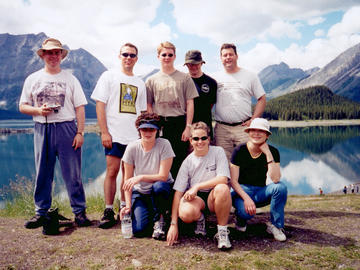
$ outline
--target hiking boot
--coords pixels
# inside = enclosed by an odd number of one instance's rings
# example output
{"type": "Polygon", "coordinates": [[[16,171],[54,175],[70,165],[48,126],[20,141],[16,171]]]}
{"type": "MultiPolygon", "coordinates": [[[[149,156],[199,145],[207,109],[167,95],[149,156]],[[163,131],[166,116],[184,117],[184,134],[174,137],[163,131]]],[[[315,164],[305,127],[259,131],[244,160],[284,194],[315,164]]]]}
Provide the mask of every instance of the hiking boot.
{"type": "Polygon", "coordinates": [[[114,213],[113,209],[109,208],[105,208],[103,216],[98,227],[103,229],[107,229],[110,228],[116,224],[116,221],[114,217],[115,213],[114,213]]]}
{"type": "Polygon", "coordinates": [[[33,229],[38,228],[42,226],[43,226],[44,222],[45,222],[46,218],[45,216],[41,216],[37,214],[34,216],[29,220],[25,222],[24,227],[28,229],[33,229]]]}
{"type": "Polygon", "coordinates": [[[246,220],[241,219],[237,217],[236,218],[235,226],[236,230],[237,230],[241,232],[246,232],[247,227],[247,223],[246,220]]]}
{"type": "Polygon", "coordinates": [[[90,226],[92,225],[91,221],[87,218],[85,211],[85,210],[77,214],[75,214],[75,223],[76,223],[78,227],[85,227],[90,226]]]}
{"type": "Polygon", "coordinates": [[[157,240],[163,240],[165,239],[165,235],[164,228],[165,224],[164,222],[159,220],[154,223],[154,230],[152,235],[152,239],[153,238],[157,240]]]}
{"type": "Polygon", "coordinates": [[[267,225],[267,229],[266,230],[268,233],[273,235],[275,240],[280,241],[284,241],[286,240],[286,236],[285,236],[283,228],[278,228],[269,222],[267,222],[266,225],[267,225]]]}
{"type": "Polygon", "coordinates": [[[201,216],[199,220],[197,221],[195,231],[194,230],[195,234],[196,235],[201,236],[199,235],[205,236],[206,234],[206,226],[204,214],[201,214],[201,216]]]}
{"type": "Polygon", "coordinates": [[[226,250],[231,248],[232,246],[229,239],[229,233],[230,233],[228,229],[218,229],[218,231],[215,236],[218,242],[218,249],[222,250],[226,250]]]}

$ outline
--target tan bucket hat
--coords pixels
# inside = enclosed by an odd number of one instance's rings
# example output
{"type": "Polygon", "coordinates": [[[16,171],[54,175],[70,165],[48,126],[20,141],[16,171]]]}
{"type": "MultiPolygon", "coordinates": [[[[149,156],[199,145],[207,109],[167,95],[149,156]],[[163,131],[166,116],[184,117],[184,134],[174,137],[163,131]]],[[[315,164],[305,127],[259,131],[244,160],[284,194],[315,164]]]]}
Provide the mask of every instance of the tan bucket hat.
{"type": "Polygon", "coordinates": [[[58,49],[62,50],[62,59],[63,59],[67,56],[68,52],[66,49],[64,49],[60,41],[56,39],[52,38],[47,38],[42,44],[42,48],[40,48],[37,52],[37,53],[41,58],[43,55],[44,50],[51,50],[58,49]]]}

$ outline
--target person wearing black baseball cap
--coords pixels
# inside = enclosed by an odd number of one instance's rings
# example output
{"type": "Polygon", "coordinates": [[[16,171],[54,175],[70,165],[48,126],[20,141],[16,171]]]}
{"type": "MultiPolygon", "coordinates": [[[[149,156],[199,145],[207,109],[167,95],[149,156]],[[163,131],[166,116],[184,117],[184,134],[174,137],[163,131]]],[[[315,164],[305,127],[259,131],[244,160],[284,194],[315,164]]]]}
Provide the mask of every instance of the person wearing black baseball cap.
{"type": "Polygon", "coordinates": [[[197,89],[199,96],[196,98],[194,98],[194,113],[193,122],[195,123],[201,121],[205,123],[209,126],[210,130],[210,136],[212,141],[213,137],[212,116],[211,110],[213,106],[216,102],[217,88],[217,82],[212,78],[206,74],[202,70],[202,65],[206,63],[202,58],[202,53],[198,50],[191,50],[186,53],[185,57],[185,61],[184,65],[186,65],[193,80],[197,89]]]}

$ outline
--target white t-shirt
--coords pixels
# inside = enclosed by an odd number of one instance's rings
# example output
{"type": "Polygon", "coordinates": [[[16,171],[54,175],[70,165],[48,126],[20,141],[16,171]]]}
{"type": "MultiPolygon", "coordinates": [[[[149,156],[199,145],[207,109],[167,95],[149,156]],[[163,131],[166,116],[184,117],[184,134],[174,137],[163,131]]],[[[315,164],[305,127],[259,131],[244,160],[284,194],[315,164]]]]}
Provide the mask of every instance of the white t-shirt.
{"type": "MultiPolygon", "coordinates": [[[[76,77],[66,70],[62,70],[57,74],[49,74],[43,69],[33,73],[26,78],[23,88],[19,103],[22,104],[28,104],[37,107],[41,107],[45,102],[49,105],[59,105],[61,106],[57,113],[54,112],[47,116],[47,123],[70,121],[76,119],[75,108],[87,104],[87,101],[81,86],[76,77]]],[[[37,115],[33,117],[33,121],[41,123],[46,123],[46,117],[37,115]]]]}
{"type": "Polygon", "coordinates": [[[141,111],[146,111],[147,107],[146,100],[146,90],[144,82],[138,76],[128,76],[119,70],[110,70],[104,72],[100,77],[94,90],[91,96],[91,98],[97,101],[100,101],[106,104],[106,113],[107,127],[113,141],[119,143],[126,145],[131,142],[139,138],[135,124],[136,118],[140,115],[141,111]]]}
{"type": "MultiPolygon", "coordinates": [[[[222,147],[218,146],[211,146],[210,144],[208,154],[200,157],[196,156],[193,151],[183,162],[178,173],[173,189],[178,191],[183,192],[192,187],[196,184],[207,181],[217,176],[225,176],[230,180],[230,174],[229,165],[224,151],[222,147]]],[[[200,190],[203,191],[210,191],[208,190],[200,190]]]]}
{"type": "Polygon", "coordinates": [[[224,70],[213,75],[218,84],[217,97],[217,101],[215,107],[215,118],[216,120],[228,123],[235,123],[244,121],[252,116],[251,97],[258,99],[265,94],[263,87],[257,75],[245,69],[241,68],[238,72],[230,74],[225,72],[224,70]]]}
{"type": "MultiPolygon", "coordinates": [[[[161,160],[162,161],[172,157],[175,157],[175,155],[169,141],[163,138],[157,138],[154,146],[149,152],[145,152],[141,144],[141,140],[139,139],[130,143],[126,148],[123,158],[122,157],[123,162],[134,165],[134,176],[147,174],[148,175],[158,174],[159,172],[161,160]]],[[[153,183],[145,182],[141,182],[134,186],[134,190],[136,190],[143,194],[150,194],[153,183]]],[[[167,182],[171,183],[174,181],[172,177],[170,171],[167,182]]]]}

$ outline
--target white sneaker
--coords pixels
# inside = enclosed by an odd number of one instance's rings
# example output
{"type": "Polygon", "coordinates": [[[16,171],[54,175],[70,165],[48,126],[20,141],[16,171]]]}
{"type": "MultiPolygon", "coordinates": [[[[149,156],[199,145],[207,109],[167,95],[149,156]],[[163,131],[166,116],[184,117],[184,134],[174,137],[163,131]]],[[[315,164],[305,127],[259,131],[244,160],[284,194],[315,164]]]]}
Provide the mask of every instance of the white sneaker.
{"type": "Polygon", "coordinates": [[[268,233],[273,235],[275,240],[280,241],[286,241],[286,237],[284,233],[284,231],[281,227],[280,229],[276,227],[272,224],[269,222],[267,222],[266,225],[267,225],[267,229],[266,230],[268,233]]]}
{"type": "Polygon", "coordinates": [[[152,238],[159,240],[161,240],[165,239],[164,225],[165,225],[163,221],[156,221],[154,224],[154,230],[152,236],[152,238]]]}
{"type": "Polygon", "coordinates": [[[195,234],[196,235],[200,235],[205,236],[206,234],[206,226],[204,214],[203,213],[198,221],[197,220],[195,231],[194,230],[195,234]]]}
{"type": "Polygon", "coordinates": [[[217,239],[218,243],[218,248],[222,250],[226,250],[231,248],[232,246],[229,239],[229,230],[227,229],[218,229],[218,231],[215,237],[217,239]]]}

